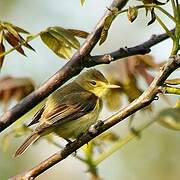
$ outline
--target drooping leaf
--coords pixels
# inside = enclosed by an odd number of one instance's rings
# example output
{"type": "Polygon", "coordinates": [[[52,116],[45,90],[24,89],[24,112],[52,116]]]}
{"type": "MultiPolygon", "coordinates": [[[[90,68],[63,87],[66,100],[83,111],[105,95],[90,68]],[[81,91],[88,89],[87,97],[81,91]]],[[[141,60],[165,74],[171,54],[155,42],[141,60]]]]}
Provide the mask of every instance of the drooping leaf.
{"type": "Polygon", "coordinates": [[[158,123],[163,126],[169,129],[176,130],[180,130],[180,108],[178,107],[174,108],[168,108],[164,109],[158,113],[158,114],[155,118],[158,123]]]}
{"type": "Polygon", "coordinates": [[[4,26],[8,26],[14,29],[16,32],[26,34],[31,34],[29,32],[23,29],[22,28],[8,22],[3,22],[3,23],[4,26]]]}
{"type": "Polygon", "coordinates": [[[7,31],[7,32],[4,33],[4,36],[7,41],[12,47],[16,48],[17,51],[21,54],[25,56],[26,56],[24,52],[24,51],[21,46],[19,48],[18,46],[20,42],[19,39],[17,39],[14,35],[7,31]]]}
{"type": "Polygon", "coordinates": [[[71,54],[67,53],[68,50],[68,53],[71,49],[71,48],[67,46],[65,48],[65,46],[62,41],[59,41],[53,36],[48,32],[42,32],[44,33],[40,33],[42,34],[40,35],[43,42],[56,54],[60,57],[63,58],[67,58],[68,56],[68,59],[71,54]],[[66,50],[63,49],[68,49],[66,50]],[[65,51],[65,55],[64,53],[65,51]]]}
{"type": "Polygon", "coordinates": [[[59,56],[63,58],[68,59],[71,57],[72,52],[72,48],[77,49],[80,47],[80,43],[79,42],[75,37],[76,36],[83,37],[87,35],[86,32],[78,30],[66,29],[65,29],[61,27],[57,26],[55,27],[50,27],[45,31],[41,32],[40,36],[41,36],[42,41],[54,52],[59,56]]]}
{"type": "Polygon", "coordinates": [[[12,26],[18,33],[29,34],[31,34],[29,32],[17,26],[13,25],[12,26]]]}
{"type": "Polygon", "coordinates": [[[20,41],[23,45],[24,46],[29,49],[35,51],[35,50],[31,45],[27,43],[23,37],[19,35],[20,37],[20,41]],[[24,42],[25,42],[25,43],[24,44],[24,42]]]}
{"type": "Polygon", "coordinates": [[[70,59],[72,54],[72,51],[70,47],[65,45],[64,46],[60,46],[62,47],[58,50],[58,54],[61,54],[63,58],[68,59],[70,59]]]}
{"type": "Polygon", "coordinates": [[[5,111],[7,108],[8,102],[12,101],[11,100],[11,99],[15,99],[15,100],[19,101],[30,93],[34,90],[34,84],[32,80],[28,78],[15,78],[8,76],[0,78],[0,100],[4,106],[5,111]]]}
{"type": "Polygon", "coordinates": [[[6,23],[5,25],[4,23],[4,28],[7,29],[8,32],[13,35],[16,39],[20,40],[19,34],[18,33],[10,24],[6,23]]]}
{"type": "Polygon", "coordinates": [[[77,37],[83,38],[86,39],[89,34],[88,32],[80,30],[74,29],[67,29],[71,34],[77,37]]]}
{"type": "Polygon", "coordinates": [[[56,27],[52,27],[48,28],[48,32],[53,36],[60,41],[64,41],[62,42],[76,49],[78,49],[80,47],[80,43],[79,42],[68,30],[63,28],[59,26],[54,26],[56,27]]]}
{"type": "Polygon", "coordinates": [[[113,21],[116,17],[117,16],[118,8],[115,8],[111,9],[111,11],[112,13],[108,16],[106,17],[105,21],[101,34],[99,44],[100,45],[105,42],[105,41],[107,38],[108,34],[108,30],[109,30],[111,25],[113,21]]]}

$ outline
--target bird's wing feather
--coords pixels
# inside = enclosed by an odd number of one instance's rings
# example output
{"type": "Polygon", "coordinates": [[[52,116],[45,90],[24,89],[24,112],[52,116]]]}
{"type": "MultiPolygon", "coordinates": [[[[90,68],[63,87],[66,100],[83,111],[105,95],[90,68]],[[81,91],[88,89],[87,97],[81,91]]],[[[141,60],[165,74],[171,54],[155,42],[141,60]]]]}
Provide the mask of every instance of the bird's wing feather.
{"type": "MultiPolygon", "coordinates": [[[[93,110],[96,105],[98,97],[94,95],[94,94],[87,91],[81,91],[83,92],[74,93],[67,95],[63,98],[61,98],[61,102],[58,102],[57,106],[55,107],[51,110],[46,111],[46,107],[42,116],[42,118],[45,120],[35,129],[39,131],[39,132],[44,130],[45,129],[54,127],[62,123],[70,121],[75,120],[86,114],[92,110],[93,110]]],[[[45,105],[48,106],[48,104],[45,105]]]]}
{"type": "Polygon", "coordinates": [[[42,114],[44,110],[44,106],[45,107],[44,105],[39,111],[37,111],[33,117],[32,121],[26,126],[29,127],[39,122],[39,118],[40,119],[42,114]]]}

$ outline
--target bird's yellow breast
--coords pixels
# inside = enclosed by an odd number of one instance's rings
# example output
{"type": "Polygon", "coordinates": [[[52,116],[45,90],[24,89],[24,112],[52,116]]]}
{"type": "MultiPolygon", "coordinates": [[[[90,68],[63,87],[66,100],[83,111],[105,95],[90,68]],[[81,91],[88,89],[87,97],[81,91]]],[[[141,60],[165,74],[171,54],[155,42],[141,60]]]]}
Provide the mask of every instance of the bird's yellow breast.
{"type": "Polygon", "coordinates": [[[95,124],[98,119],[99,114],[102,108],[102,104],[100,99],[98,99],[95,107],[92,111],[85,115],[75,120],[70,121],[66,123],[64,123],[57,128],[56,133],[60,136],[66,139],[73,138],[77,138],[81,135],[88,130],[91,125],[95,124]]]}

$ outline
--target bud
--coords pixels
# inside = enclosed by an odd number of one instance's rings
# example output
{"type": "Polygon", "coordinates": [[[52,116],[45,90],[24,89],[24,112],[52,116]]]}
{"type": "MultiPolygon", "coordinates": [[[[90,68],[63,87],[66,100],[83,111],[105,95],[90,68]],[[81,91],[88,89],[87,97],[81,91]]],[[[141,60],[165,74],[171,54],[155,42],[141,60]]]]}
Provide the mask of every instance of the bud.
{"type": "Polygon", "coordinates": [[[129,7],[127,13],[128,18],[130,22],[133,22],[137,17],[138,13],[138,9],[135,7],[129,7]]]}

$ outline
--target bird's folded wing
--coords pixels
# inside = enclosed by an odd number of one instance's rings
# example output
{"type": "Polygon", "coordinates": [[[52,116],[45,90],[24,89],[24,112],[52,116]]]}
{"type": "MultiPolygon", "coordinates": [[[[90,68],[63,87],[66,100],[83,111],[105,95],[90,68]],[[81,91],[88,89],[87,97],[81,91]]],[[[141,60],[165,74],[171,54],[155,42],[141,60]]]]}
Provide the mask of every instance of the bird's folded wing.
{"type": "Polygon", "coordinates": [[[94,95],[94,94],[87,91],[83,92],[74,93],[67,95],[63,98],[62,97],[59,103],[58,101],[57,107],[54,107],[53,110],[49,111],[46,111],[46,107],[42,118],[46,120],[36,128],[38,129],[41,130],[48,128],[54,127],[62,123],[70,121],[75,120],[88,113],[94,109],[96,105],[98,97],[94,95]]]}
{"type": "Polygon", "coordinates": [[[37,111],[33,117],[32,121],[26,126],[29,127],[39,122],[39,118],[40,119],[42,114],[44,110],[44,106],[45,107],[44,105],[39,111],[37,111]]]}

